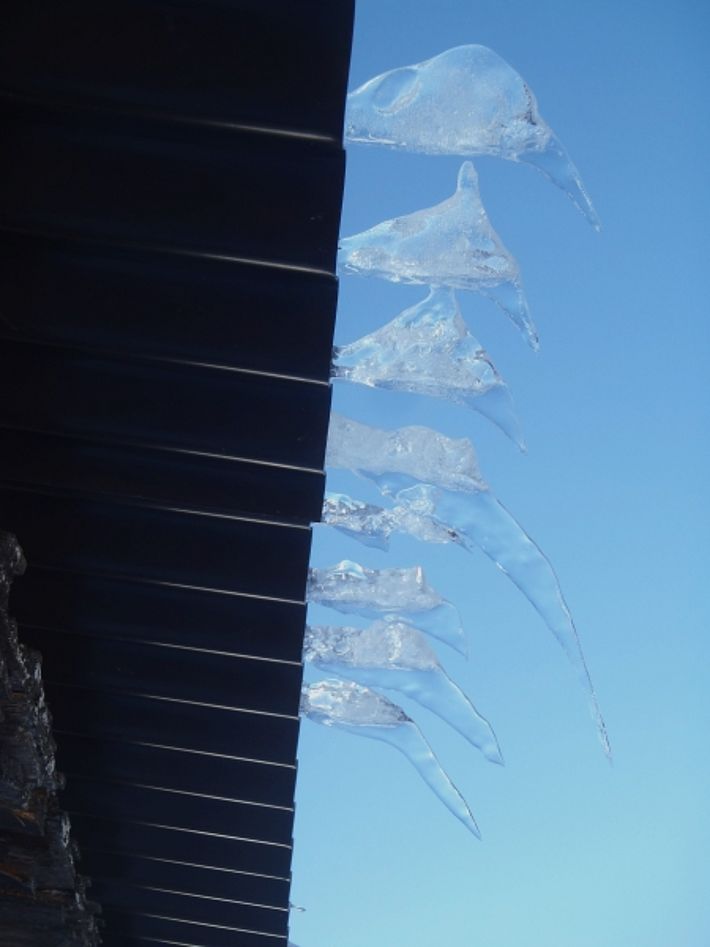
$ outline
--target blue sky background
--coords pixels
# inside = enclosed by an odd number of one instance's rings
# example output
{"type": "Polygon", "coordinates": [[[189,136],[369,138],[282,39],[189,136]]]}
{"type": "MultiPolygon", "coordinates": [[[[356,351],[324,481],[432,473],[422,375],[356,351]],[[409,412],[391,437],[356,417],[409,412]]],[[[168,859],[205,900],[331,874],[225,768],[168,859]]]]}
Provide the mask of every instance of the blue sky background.
{"type": "MultiPolygon", "coordinates": [[[[500,310],[479,296],[458,294],[465,317],[511,388],[530,449],[524,456],[482,416],[444,402],[336,385],[333,406],[361,420],[387,427],[418,423],[473,440],[488,484],[552,560],[575,618],[612,741],[614,766],[603,757],[582,691],[562,652],[528,602],[484,556],[397,538],[385,555],[322,527],[315,530],[314,565],[352,558],[373,568],[423,564],[433,585],[459,606],[468,630],[472,655],[468,663],[444,646],[436,649],[449,672],[493,723],[507,766],[493,767],[434,716],[399,699],[419,724],[476,815],[484,838],[479,843],[443,808],[404,759],[388,746],[302,723],[292,899],[307,910],[292,915],[292,939],[302,947],[706,947],[710,943],[708,697],[708,359],[708,38],[709,13],[702,2],[624,4],[509,0],[359,0],[350,88],[387,69],[417,62],[464,42],[487,44],[518,70],[535,92],[541,112],[577,163],[603,223],[596,234],[565,196],[531,167],[489,158],[476,160],[484,203],[493,225],[521,265],[527,298],[542,340],[536,356],[500,310]]],[[[453,192],[460,159],[427,157],[354,146],[349,149],[343,235],[441,201],[453,192]]],[[[349,277],[342,279],[337,341],[346,342],[365,334],[424,297],[426,290],[349,277]]],[[[329,486],[375,502],[380,498],[366,482],[338,472],[329,486]]],[[[336,613],[314,612],[312,619],[341,621],[336,613]]]]}

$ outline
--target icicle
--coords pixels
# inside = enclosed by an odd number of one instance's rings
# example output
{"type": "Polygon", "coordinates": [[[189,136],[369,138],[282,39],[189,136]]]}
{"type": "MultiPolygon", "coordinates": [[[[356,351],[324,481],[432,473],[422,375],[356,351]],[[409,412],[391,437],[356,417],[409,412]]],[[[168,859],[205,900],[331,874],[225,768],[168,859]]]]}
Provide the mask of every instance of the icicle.
{"type": "Polygon", "coordinates": [[[383,222],[368,230],[341,240],[338,261],[344,273],[380,277],[391,281],[449,287],[477,292],[489,297],[510,316],[533,348],[538,349],[538,336],[528,312],[517,263],[492,228],[480,198],[477,172],[470,161],[460,167],[456,191],[451,197],[436,206],[383,222]]]}
{"type": "Polygon", "coordinates": [[[547,557],[503,505],[488,490],[470,494],[456,493],[426,483],[396,491],[394,495],[398,503],[410,507],[414,513],[433,517],[445,528],[454,529],[463,546],[471,551],[476,545],[511,579],[541,616],[567,655],[589,697],[590,707],[605,754],[611,758],[611,750],[606,729],[574,622],[561,590],[557,576],[547,557]]]}
{"type": "Polygon", "coordinates": [[[489,155],[532,164],[563,190],[592,225],[599,230],[599,221],[577,170],[563,146],[541,116],[533,93],[518,73],[492,50],[480,45],[464,45],[449,50],[425,62],[393,70],[373,78],[347,96],[345,141],[375,144],[421,153],[468,156],[489,155]]]}
{"type": "Polygon", "coordinates": [[[508,389],[492,363],[488,354],[467,328],[461,315],[453,289],[431,288],[426,299],[403,312],[384,327],[350,344],[336,348],[334,355],[333,378],[369,386],[439,397],[476,410],[491,420],[523,450],[525,447],[508,389]]]}
{"type": "Polygon", "coordinates": [[[377,621],[365,629],[342,627],[309,627],[306,632],[303,657],[323,670],[368,686],[396,690],[430,710],[459,732],[490,761],[501,764],[503,759],[492,727],[445,671],[422,634],[406,623],[377,621]]]}
{"type": "Polygon", "coordinates": [[[416,514],[407,506],[395,507],[387,509],[352,498],[344,494],[327,493],[324,500],[321,522],[366,545],[384,550],[388,549],[390,537],[394,532],[408,535],[421,541],[436,544],[460,541],[453,530],[443,527],[429,517],[416,514]]]}
{"type": "Polygon", "coordinates": [[[346,417],[332,411],[329,429],[325,464],[362,473],[376,480],[378,475],[399,474],[413,482],[429,482],[454,490],[471,491],[487,489],[480,473],[473,445],[467,438],[453,439],[424,426],[410,426],[389,431],[373,427],[346,417]]]}
{"type": "Polygon", "coordinates": [[[301,711],[308,719],[326,726],[334,726],[351,733],[376,739],[389,743],[405,755],[439,799],[476,837],[480,838],[480,832],[468,805],[442,768],[420,730],[401,708],[383,696],[358,684],[346,681],[326,680],[304,687],[302,692],[301,711]]]}
{"type": "Polygon", "coordinates": [[[429,428],[403,428],[388,432],[334,415],[329,434],[327,462],[333,466],[345,467],[373,480],[384,495],[391,497],[398,508],[408,507],[415,516],[433,521],[456,535],[458,541],[468,548],[477,545],[506,573],[536,609],[567,653],[585,686],[605,754],[610,755],[609,741],[574,623],[561,591],[557,577],[549,561],[520,525],[489,491],[479,472],[472,444],[466,439],[450,439],[429,428]]]}
{"type": "Polygon", "coordinates": [[[344,560],[331,568],[309,569],[307,598],[310,602],[326,606],[346,614],[354,613],[369,617],[384,616],[387,621],[405,621],[449,645],[463,655],[467,655],[467,644],[459,613],[453,604],[445,599],[427,583],[422,567],[377,570],[367,568],[355,562],[344,560]]]}

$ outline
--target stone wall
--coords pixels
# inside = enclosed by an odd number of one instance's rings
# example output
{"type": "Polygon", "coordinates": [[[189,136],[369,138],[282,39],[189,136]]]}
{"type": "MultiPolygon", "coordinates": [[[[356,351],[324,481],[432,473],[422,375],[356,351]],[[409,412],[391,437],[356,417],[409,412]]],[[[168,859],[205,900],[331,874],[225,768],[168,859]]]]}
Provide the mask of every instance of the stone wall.
{"type": "Polygon", "coordinates": [[[42,680],[40,655],[19,643],[16,624],[8,615],[8,596],[13,577],[24,572],[25,564],[20,548],[12,534],[0,533],[0,947],[91,947],[100,943],[96,918],[98,907],[86,898],[86,880],[76,872],[77,850],[71,839],[69,817],[60,809],[56,794],[63,782],[55,767],[55,745],[52,735],[50,714],[45,702],[42,680]]]}

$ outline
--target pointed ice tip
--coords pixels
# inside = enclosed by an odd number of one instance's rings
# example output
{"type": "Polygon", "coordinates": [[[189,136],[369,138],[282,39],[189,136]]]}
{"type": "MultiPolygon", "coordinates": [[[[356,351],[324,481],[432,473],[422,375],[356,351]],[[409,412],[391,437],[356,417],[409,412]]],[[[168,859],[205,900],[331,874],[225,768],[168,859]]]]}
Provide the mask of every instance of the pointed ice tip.
{"type": "Polygon", "coordinates": [[[506,432],[521,453],[526,455],[528,452],[528,447],[520,424],[515,416],[515,424],[511,429],[510,433],[506,432]]]}
{"type": "Polygon", "coordinates": [[[484,757],[490,762],[501,766],[505,766],[504,758],[500,750],[497,746],[491,746],[484,749],[484,757]]]}
{"type": "Polygon", "coordinates": [[[609,765],[613,765],[613,756],[608,736],[605,728],[599,731],[599,737],[602,748],[609,765]]]}
{"type": "Polygon", "coordinates": [[[478,176],[472,161],[465,161],[461,166],[458,173],[457,186],[457,190],[470,189],[478,190],[478,176]]]}
{"type": "Polygon", "coordinates": [[[510,279],[495,285],[487,285],[480,291],[492,301],[511,319],[534,351],[539,350],[539,339],[537,331],[529,312],[526,297],[519,281],[510,279]]]}
{"type": "Polygon", "coordinates": [[[605,755],[609,763],[613,764],[612,752],[606,727],[596,696],[587,675],[587,681],[590,688],[590,708],[592,717],[596,725],[598,737],[605,755]]]}
{"type": "Polygon", "coordinates": [[[541,151],[533,150],[520,154],[520,160],[529,163],[538,169],[554,184],[565,192],[575,206],[597,232],[601,232],[601,223],[576,167],[570,158],[565,148],[555,136],[551,135],[545,149],[541,151]]]}
{"type": "Polygon", "coordinates": [[[520,310],[520,327],[530,348],[537,354],[540,350],[540,340],[537,328],[530,317],[526,299],[521,289],[519,290],[520,310]]]}

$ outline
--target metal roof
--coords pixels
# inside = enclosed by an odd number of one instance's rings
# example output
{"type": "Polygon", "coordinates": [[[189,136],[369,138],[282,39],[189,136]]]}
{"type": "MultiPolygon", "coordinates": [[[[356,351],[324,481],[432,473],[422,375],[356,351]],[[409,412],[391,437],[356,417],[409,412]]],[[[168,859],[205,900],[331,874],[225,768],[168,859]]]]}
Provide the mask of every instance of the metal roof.
{"type": "Polygon", "coordinates": [[[8,144],[0,153],[0,450],[0,524],[17,535],[30,565],[10,596],[22,640],[42,651],[45,686],[67,787],[61,798],[106,922],[104,944],[128,947],[149,943],[223,947],[286,945],[305,586],[312,520],[319,518],[330,391],[328,381],[337,289],[334,268],[344,169],[341,132],[354,2],[309,0],[105,0],[101,3],[10,0],[0,41],[0,117],[8,144]]]}

